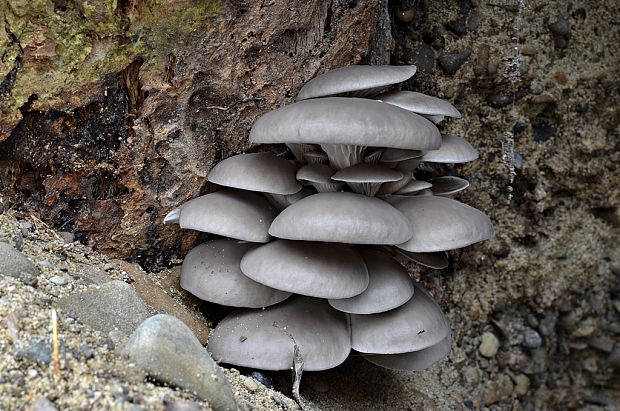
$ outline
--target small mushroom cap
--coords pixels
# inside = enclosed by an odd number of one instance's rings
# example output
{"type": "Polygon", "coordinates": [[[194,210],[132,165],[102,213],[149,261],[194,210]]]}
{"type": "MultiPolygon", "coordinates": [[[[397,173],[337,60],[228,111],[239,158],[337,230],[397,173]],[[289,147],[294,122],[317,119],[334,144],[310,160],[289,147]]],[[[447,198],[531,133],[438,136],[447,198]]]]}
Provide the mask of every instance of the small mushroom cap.
{"type": "Polygon", "coordinates": [[[405,195],[415,193],[431,187],[432,187],[432,184],[428,182],[420,180],[411,180],[404,186],[394,193],[400,195],[405,195]]]}
{"type": "Polygon", "coordinates": [[[296,241],[282,240],[277,240],[252,250],[245,255],[241,261],[241,269],[246,276],[258,282],[277,289],[308,296],[323,298],[346,298],[360,294],[366,289],[369,283],[369,275],[364,261],[358,252],[351,246],[342,244],[296,241]]]}
{"type": "Polygon", "coordinates": [[[427,151],[420,159],[425,162],[446,163],[463,163],[472,161],[478,159],[478,153],[469,142],[460,137],[448,135],[444,135],[442,140],[441,147],[437,150],[427,151]]]}
{"type": "Polygon", "coordinates": [[[457,118],[461,118],[461,113],[448,101],[432,96],[426,95],[422,93],[410,91],[394,91],[383,94],[376,98],[388,104],[393,104],[404,109],[420,114],[431,116],[445,116],[457,118]]]}
{"type": "Polygon", "coordinates": [[[467,180],[454,176],[444,176],[430,179],[429,178],[429,182],[433,184],[431,189],[434,195],[439,196],[450,196],[464,190],[469,187],[469,183],[467,180]]]}
{"type": "Polygon", "coordinates": [[[416,66],[391,66],[385,65],[379,66],[353,65],[332,70],[316,77],[305,84],[300,91],[296,101],[313,98],[340,95],[344,95],[364,97],[377,94],[394,84],[402,82],[410,78],[415,74],[417,70],[416,66]]]}
{"type": "Polygon", "coordinates": [[[300,296],[295,296],[285,301],[262,310],[236,309],[218,324],[209,340],[208,349],[215,360],[234,365],[265,370],[289,370],[293,365],[294,347],[297,343],[303,362],[305,371],[318,371],[332,368],[342,363],[348,356],[351,348],[350,331],[345,314],[333,309],[325,300],[300,296]]]}
{"type": "Polygon", "coordinates": [[[430,268],[437,269],[443,269],[448,267],[448,254],[444,251],[425,253],[420,253],[410,252],[396,247],[393,249],[401,255],[412,261],[430,268]]]}
{"type": "Polygon", "coordinates": [[[220,162],[212,169],[207,177],[209,181],[219,185],[253,191],[281,194],[292,194],[298,192],[302,186],[295,180],[296,167],[290,162],[271,153],[250,153],[248,154],[240,154],[226,159],[220,162]]]}
{"type": "Polygon", "coordinates": [[[445,251],[467,246],[471,244],[491,238],[495,233],[490,219],[482,212],[458,201],[443,197],[433,196],[416,196],[407,198],[403,197],[396,198],[391,204],[402,212],[410,221],[413,231],[413,235],[411,239],[397,246],[407,251],[423,253],[428,252],[445,251]]]}
{"type": "Polygon", "coordinates": [[[360,163],[343,169],[336,172],[331,178],[333,180],[351,183],[382,183],[400,180],[403,176],[403,172],[377,164],[360,163]]]}
{"type": "Polygon", "coordinates": [[[350,314],[352,338],[352,348],[362,353],[385,354],[396,354],[421,350],[436,344],[447,336],[450,332],[450,326],[438,305],[421,285],[415,284],[414,296],[405,304],[395,309],[382,313],[366,315],[350,314]]]}
{"type": "Polygon", "coordinates": [[[362,354],[365,359],[374,364],[388,369],[408,371],[417,371],[422,370],[431,366],[437,362],[445,358],[449,353],[453,344],[452,335],[448,336],[436,344],[421,350],[407,353],[397,354],[362,354]]]}
{"type": "Polygon", "coordinates": [[[220,235],[236,239],[254,242],[267,242],[271,239],[267,231],[278,212],[260,194],[252,192],[233,189],[226,189],[220,191],[201,196],[191,200],[181,206],[178,220],[181,228],[191,229],[220,235]]]}
{"type": "Polygon", "coordinates": [[[244,275],[240,268],[241,259],[246,252],[256,246],[251,243],[241,243],[233,240],[219,239],[200,244],[191,250],[186,256],[182,265],[180,282],[182,288],[188,291],[200,299],[222,305],[237,307],[260,308],[272,305],[282,301],[289,297],[291,293],[278,290],[268,287],[253,280],[244,275]]]}
{"type": "Polygon", "coordinates": [[[425,153],[419,150],[409,150],[394,148],[388,148],[383,151],[379,161],[386,163],[390,163],[403,161],[420,157],[425,153]]]}
{"type": "Polygon", "coordinates": [[[297,180],[304,182],[319,183],[325,184],[327,183],[331,183],[331,177],[335,172],[327,164],[314,163],[312,164],[308,164],[303,166],[297,171],[296,176],[297,180]]]}
{"type": "Polygon", "coordinates": [[[368,286],[364,292],[354,297],[341,299],[330,299],[329,304],[338,310],[349,313],[360,314],[373,314],[387,311],[398,307],[407,302],[414,294],[413,282],[409,276],[405,268],[387,254],[378,250],[364,249],[360,251],[368,270],[370,280],[368,286]]]}
{"type": "Polygon", "coordinates": [[[381,147],[390,147],[419,150],[437,150],[441,144],[441,136],[435,125],[428,120],[416,114],[392,105],[373,100],[357,98],[329,97],[320,99],[307,100],[291,104],[265,114],[256,121],[250,132],[250,141],[254,143],[315,143],[323,145],[336,144],[381,147]]]}
{"type": "Polygon", "coordinates": [[[345,192],[331,192],[329,193],[320,193],[306,197],[282,211],[273,222],[269,230],[270,234],[276,237],[294,240],[334,242],[353,244],[397,244],[407,241],[412,235],[408,221],[400,212],[382,200],[358,194],[345,192]]]}

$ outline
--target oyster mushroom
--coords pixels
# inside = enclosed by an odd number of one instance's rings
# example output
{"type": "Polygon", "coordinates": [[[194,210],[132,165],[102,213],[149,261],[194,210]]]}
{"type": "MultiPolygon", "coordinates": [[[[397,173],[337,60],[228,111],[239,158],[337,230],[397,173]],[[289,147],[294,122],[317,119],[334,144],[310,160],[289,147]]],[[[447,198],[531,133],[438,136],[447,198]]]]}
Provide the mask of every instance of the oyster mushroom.
{"type": "Polygon", "coordinates": [[[410,252],[396,247],[393,249],[399,254],[403,256],[412,261],[430,268],[437,269],[443,269],[448,267],[448,257],[445,251],[434,252],[424,253],[420,253],[410,252]]]}
{"type": "Polygon", "coordinates": [[[363,259],[357,251],[350,246],[341,244],[282,240],[277,240],[249,251],[243,257],[240,264],[241,270],[247,276],[255,281],[270,287],[303,295],[322,298],[347,298],[360,294],[367,288],[369,281],[369,274],[363,259]]]}
{"type": "Polygon", "coordinates": [[[437,304],[422,286],[416,283],[414,295],[409,301],[397,308],[383,313],[365,315],[359,314],[350,314],[351,326],[352,348],[362,353],[383,354],[396,354],[422,350],[438,343],[450,334],[450,327],[445,317],[437,304]]]}
{"type": "Polygon", "coordinates": [[[368,249],[362,249],[360,252],[367,267],[370,280],[365,291],[358,295],[348,298],[337,299],[333,297],[328,301],[331,306],[340,311],[356,314],[374,314],[394,309],[406,303],[414,294],[414,285],[405,268],[383,251],[368,249]]]}
{"type": "Polygon", "coordinates": [[[167,214],[163,223],[178,223],[181,228],[191,229],[221,235],[226,237],[253,242],[267,242],[271,239],[267,230],[278,213],[260,194],[252,192],[233,189],[226,189],[220,191],[201,196],[191,200],[167,214]]]}
{"type": "Polygon", "coordinates": [[[365,359],[374,364],[385,368],[397,370],[410,371],[418,371],[429,367],[446,357],[449,353],[453,344],[452,335],[448,336],[436,344],[421,350],[412,352],[397,354],[361,354],[365,359]]]}
{"type": "Polygon", "coordinates": [[[336,96],[363,97],[370,97],[380,93],[388,88],[392,85],[402,82],[410,78],[415,74],[417,70],[416,66],[379,66],[353,65],[332,70],[316,77],[305,84],[300,91],[297,97],[297,101],[319,97],[336,96]]]}
{"type": "Polygon", "coordinates": [[[428,252],[445,251],[467,246],[471,244],[491,238],[495,233],[490,219],[482,212],[458,201],[443,197],[433,196],[416,196],[414,197],[399,197],[391,201],[392,205],[406,215],[411,224],[413,235],[411,239],[397,246],[400,248],[412,252],[428,252]]]}
{"type": "Polygon", "coordinates": [[[439,149],[426,152],[420,159],[425,162],[444,163],[463,163],[472,161],[478,159],[478,153],[466,140],[460,137],[449,135],[443,135],[441,146],[439,149]]]}
{"type": "Polygon", "coordinates": [[[412,180],[404,186],[395,192],[394,194],[399,195],[410,195],[432,187],[432,184],[428,182],[420,180],[412,180]]]}
{"type": "Polygon", "coordinates": [[[332,180],[331,176],[335,173],[328,165],[315,163],[317,164],[308,164],[300,168],[297,173],[296,178],[303,184],[310,184],[319,192],[331,192],[338,191],[344,184],[340,182],[332,180]]]}
{"type": "Polygon", "coordinates": [[[454,176],[443,176],[441,177],[429,179],[429,181],[432,185],[431,190],[435,196],[452,196],[457,193],[464,190],[469,187],[469,183],[467,180],[454,176]]]}
{"type": "Polygon", "coordinates": [[[330,177],[333,180],[344,182],[355,192],[369,196],[374,196],[380,188],[383,183],[398,181],[403,177],[403,173],[378,164],[373,164],[361,163],[340,170],[330,177]]]}
{"type": "Polygon", "coordinates": [[[234,365],[265,370],[287,370],[293,367],[295,345],[297,345],[304,364],[304,370],[315,371],[330,369],[342,363],[348,355],[351,348],[350,331],[345,314],[333,309],[326,300],[300,296],[295,296],[281,303],[259,310],[240,309],[234,311],[221,321],[214,330],[207,347],[215,360],[234,365]]]}
{"type": "Polygon", "coordinates": [[[297,193],[302,187],[295,179],[296,167],[290,162],[271,153],[250,153],[248,154],[241,154],[225,159],[212,168],[207,178],[211,182],[219,185],[252,191],[286,195],[297,193]]]}
{"type": "Polygon", "coordinates": [[[386,103],[395,105],[402,108],[422,115],[429,116],[431,121],[436,122],[442,121],[444,116],[457,118],[461,118],[461,113],[448,101],[432,96],[426,95],[422,93],[410,91],[393,91],[381,95],[376,98],[386,103]]]}
{"type": "Polygon", "coordinates": [[[408,220],[397,210],[384,201],[376,198],[348,192],[333,192],[331,193],[319,193],[302,199],[284,210],[275,218],[269,230],[270,234],[279,238],[294,240],[334,242],[353,244],[385,244],[389,245],[398,244],[411,238],[412,234],[408,220]]]}
{"type": "Polygon", "coordinates": [[[180,281],[181,287],[202,300],[224,305],[236,307],[261,308],[278,303],[289,297],[291,293],[268,287],[247,277],[240,269],[240,263],[244,254],[257,245],[250,243],[241,243],[237,241],[225,239],[219,239],[200,244],[191,250],[186,256],[182,265],[180,281]]]}
{"type": "Polygon", "coordinates": [[[339,169],[363,162],[364,147],[391,147],[418,150],[434,150],[440,148],[441,136],[435,125],[422,117],[395,106],[372,100],[356,98],[329,97],[320,99],[306,100],[291,104],[265,114],[258,119],[250,131],[250,141],[254,143],[319,143],[328,156],[333,168],[339,169]]]}

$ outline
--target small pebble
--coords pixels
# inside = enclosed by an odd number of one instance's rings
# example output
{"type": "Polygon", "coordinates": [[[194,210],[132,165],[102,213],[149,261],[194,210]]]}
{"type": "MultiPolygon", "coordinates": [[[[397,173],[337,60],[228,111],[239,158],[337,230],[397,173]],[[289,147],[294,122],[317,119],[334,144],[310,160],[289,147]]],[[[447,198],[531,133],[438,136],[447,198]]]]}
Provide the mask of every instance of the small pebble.
{"type": "Polygon", "coordinates": [[[468,59],[471,53],[470,49],[463,49],[465,50],[454,52],[446,53],[442,53],[439,57],[439,62],[445,74],[451,75],[455,74],[468,59]]]}
{"type": "Polygon", "coordinates": [[[30,368],[27,371],[28,376],[32,378],[34,378],[38,376],[38,371],[36,369],[30,368]]]}
{"type": "Polygon", "coordinates": [[[67,284],[67,281],[65,277],[58,275],[50,278],[50,282],[58,286],[62,286],[67,284]]]}
{"type": "Polygon", "coordinates": [[[555,127],[554,127],[547,122],[543,120],[538,122],[533,125],[532,130],[533,138],[535,142],[544,142],[548,140],[555,135],[556,131],[555,127]]]}
{"type": "Polygon", "coordinates": [[[515,376],[514,380],[515,384],[514,390],[517,395],[522,396],[526,395],[529,389],[530,382],[529,378],[525,375],[524,374],[520,374],[515,376]]]}
{"type": "Polygon", "coordinates": [[[21,251],[23,250],[24,242],[23,237],[20,233],[16,233],[13,238],[13,244],[15,248],[19,251],[21,251]]]}
{"type": "Polygon", "coordinates": [[[40,267],[48,270],[53,271],[55,268],[52,262],[48,259],[45,259],[39,262],[39,264],[40,267]]]}
{"type": "Polygon", "coordinates": [[[499,341],[497,337],[493,333],[489,332],[482,333],[482,339],[481,343],[479,347],[480,354],[487,358],[491,358],[496,355],[499,348],[499,341]]]}
{"type": "Polygon", "coordinates": [[[54,404],[49,400],[44,397],[38,397],[33,406],[33,411],[57,411],[57,409],[54,404]]]}
{"type": "Polygon", "coordinates": [[[84,358],[89,359],[94,357],[94,354],[90,346],[86,343],[82,343],[79,347],[80,351],[82,354],[84,358]]]}
{"type": "Polygon", "coordinates": [[[598,321],[594,318],[591,317],[586,319],[579,323],[576,329],[570,333],[571,338],[580,338],[587,337],[593,334],[597,330],[598,326],[598,321]]]}
{"type": "Polygon", "coordinates": [[[531,328],[526,328],[523,333],[523,345],[528,348],[533,349],[538,348],[542,346],[542,338],[539,333],[535,330],[531,328]]]}
{"type": "Polygon", "coordinates": [[[528,56],[534,56],[537,54],[537,50],[534,46],[530,45],[524,45],[521,49],[521,54],[528,56]]]}
{"type": "Polygon", "coordinates": [[[465,35],[467,31],[467,27],[460,22],[454,20],[447,23],[446,23],[445,27],[450,31],[460,37],[461,36],[465,35]]]}
{"type": "Polygon", "coordinates": [[[259,387],[258,383],[254,380],[251,378],[244,378],[243,381],[244,386],[251,392],[255,392],[259,387]]]}
{"type": "Polygon", "coordinates": [[[548,27],[553,34],[553,38],[555,47],[561,49],[566,48],[571,37],[571,33],[570,26],[567,20],[562,17],[548,27]]]}

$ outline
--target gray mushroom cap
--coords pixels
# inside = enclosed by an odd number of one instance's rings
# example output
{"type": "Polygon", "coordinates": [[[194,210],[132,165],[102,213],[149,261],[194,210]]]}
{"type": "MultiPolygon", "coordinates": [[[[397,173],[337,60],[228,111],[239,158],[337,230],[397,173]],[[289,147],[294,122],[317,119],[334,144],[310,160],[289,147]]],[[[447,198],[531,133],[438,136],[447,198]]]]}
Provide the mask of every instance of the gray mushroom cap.
{"type": "Polygon", "coordinates": [[[335,173],[328,165],[319,163],[306,164],[298,170],[296,176],[297,179],[304,184],[309,183],[319,192],[331,192],[339,190],[343,185],[343,183],[332,180],[331,176],[335,173]]]}
{"type": "Polygon", "coordinates": [[[240,154],[226,159],[218,163],[210,172],[207,178],[210,182],[224,186],[237,188],[246,190],[279,194],[292,194],[298,192],[302,186],[295,180],[296,169],[295,165],[285,159],[278,157],[271,153],[250,153],[248,154],[240,154]]]}
{"type": "Polygon", "coordinates": [[[457,118],[461,118],[461,113],[448,101],[432,96],[426,95],[422,93],[410,91],[393,91],[381,95],[376,98],[386,103],[395,105],[402,108],[413,112],[430,116],[444,116],[457,118]]]}
{"type": "Polygon", "coordinates": [[[398,307],[407,302],[414,294],[413,282],[404,267],[384,252],[370,249],[362,249],[360,252],[368,269],[370,280],[368,286],[364,292],[351,298],[335,299],[330,299],[329,304],[338,310],[349,313],[360,314],[373,314],[387,311],[398,307]]]}
{"type": "Polygon", "coordinates": [[[316,77],[305,84],[300,91],[297,97],[297,101],[313,98],[340,95],[363,97],[375,95],[381,92],[392,85],[402,82],[410,78],[415,74],[417,70],[416,66],[395,66],[383,65],[379,66],[353,65],[332,70],[316,77]]]}
{"type": "Polygon", "coordinates": [[[354,244],[398,244],[408,240],[412,235],[408,221],[402,214],[384,201],[376,198],[353,193],[341,192],[319,193],[302,199],[281,212],[273,222],[269,230],[270,234],[276,237],[294,240],[336,242],[354,244]]]}
{"type": "Polygon", "coordinates": [[[469,183],[467,180],[454,176],[442,176],[435,178],[429,179],[429,182],[432,183],[432,191],[435,196],[451,196],[459,192],[464,190],[469,187],[469,183]]]}
{"type": "Polygon", "coordinates": [[[241,269],[246,276],[258,282],[277,289],[308,296],[323,298],[348,298],[362,293],[367,287],[369,283],[369,274],[363,259],[357,251],[351,246],[342,244],[281,240],[277,240],[249,251],[243,258],[240,265],[241,269]]]}
{"type": "Polygon", "coordinates": [[[450,327],[440,308],[423,287],[416,283],[414,296],[405,304],[395,309],[382,313],[366,315],[350,314],[352,342],[352,348],[362,353],[385,354],[396,354],[421,350],[436,344],[447,336],[450,332],[450,327]]]}
{"type": "Polygon", "coordinates": [[[398,162],[420,157],[425,153],[419,150],[409,150],[394,148],[386,148],[383,152],[379,160],[384,163],[389,163],[398,162]]]}
{"type": "Polygon", "coordinates": [[[448,267],[448,257],[447,252],[443,251],[424,253],[419,253],[411,252],[395,247],[394,250],[403,256],[412,261],[430,268],[437,269],[443,269],[448,267]]]}
{"type": "Polygon", "coordinates": [[[365,359],[374,364],[388,369],[408,371],[417,371],[422,370],[431,366],[437,362],[445,358],[449,353],[453,344],[452,335],[448,336],[436,344],[421,350],[407,353],[397,354],[362,354],[365,359]]]}
{"type": "Polygon", "coordinates": [[[491,238],[495,233],[490,219],[482,212],[458,201],[443,197],[434,196],[396,197],[391,204],[409,218],[413,232],[412,238],[406,242],[398,245],[398,247],[411,252],[428,252],[445,251],[467,246],[471,244],[491,238]]]}
{"type": "Polygon", "coordinates": [[[418,150],[437,150],[441,144],[441,136],[435,125],[425,118],[395,106],[377,101],[358,98],[329,97],[320,99],[307,100],[291,104],[265,114],[256,121],[250,132],[250,141],[254,143],[312,143],[324,145],[339,144],[380,147],[391,147],[418,150]]]}
{"type": "Polygon", "coordinates": [[[166,218],[164,222],[178,222],[181,228],[191,229],[221,235],[226,237],[253,242],[267,242],[271,239],[267,231],[278,212],[260,194],[252,192],[233,189],[227,189],[201,196],[191,200],[176,209],[172,210],[166,218]]]}
{"type": "Polygon", "coordinates": [[[332,368],[342,363],[347,357],[351,348],[350,331],[345,314],[333,309],[325,300],[301,296],[295,296],[285,301],[262,310],[236,309],[218,324],[209,340],[208,349],[215,360],[234,365],[265,370],[285,370],[293,367],[294,347],[297,343],[304,365],[304,371],[318,371],[332,368]]]}
{"type": "Polygon", "coordinates": [[[425,162],[446,163],[463,163],[472,161],[478,159],[478,153],[471,144],[461,137],[449,135],[443,135],[441,146],[439,149],[426,152],[420,159],[425,162]]]}
{"type": "Polygon", "coordinates": [[[395,194],[400,195],[406,195],[416,193],[425,189],[432,187],[432,184],[428,182],[420,180],[411,180],[404,186],[395,192],[395,194]]]}
{"type": "Polygon", "coordinates": [[[235,240],[219,239],[201,244],[192,249],[186,256],[182,265],[180,282],[182,288],[188,291],[200,299],[218,304],[236,307],[261,308],[278,303],[289,297],[291,293],[270,288],[247,277],[241,272],[240,263],[244,254],[256,245],[251,243],[241,243],[235,240]]]}

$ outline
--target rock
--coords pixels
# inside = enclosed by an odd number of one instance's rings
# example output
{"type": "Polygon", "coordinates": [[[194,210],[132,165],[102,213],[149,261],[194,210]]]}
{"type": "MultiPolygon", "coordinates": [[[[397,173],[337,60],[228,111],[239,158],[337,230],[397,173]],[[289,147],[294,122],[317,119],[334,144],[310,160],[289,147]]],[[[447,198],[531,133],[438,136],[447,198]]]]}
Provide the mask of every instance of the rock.
{"type": "Polygon", "coordinates": [[[467,30],[466,26],[460,22],[455,20],[453,20],[445,24],[446,29],[447,29],[453,33],[460,37],[466,34],[467,30]]]}
{"type": "Polygon", "coordinates": [[[0,242],[0,276],[10,276],[15,278],[30,286],[35,286],[37,283],[37,277],[40,273],[37,267],[20,252],[7,243],[0,242]]]}
{"type": "Polygon", "coordinates": [[[465,49],[463,50],[454,52],[442,53],[439,57],[439,61],[440,65],[445,73],[449,75],[455,74],[460,68],[468,59],[471,53],[470,49],[465,49]]]}
{"type": "Polygon", "coordinates": [[[254,380],[251,378],[246,377],[246,378],[243,379],[243,384],[250,392],[254,392],[259,388],[259,384],[254,380]]]}
{"type": "Polygon", "coordinates": [[[535,330],[531,328],[526,328],[523,332],[523,345],[527,348],[534,349],[538,348],[542,346],[542,338],[539,333],[535,330]]]}
{"type": "Polygon", "coordinates": [[[536,47],[530,44],[526,44],[521,47],[521,54],[527,56],[534,56],[536,55],[538,51],[537,51],[536,47]]]}
{"type": "Polygon", "coordinates": [[[74,242],[75,238],[74,234],[70,232],[62,231],[61,231],[57,233],[62,239],[65,243],[69,244],[74,242]]]}
{"type": "Polygon", "coordinates": [[[90,346],[86,343],[82,343],[79,347],[80,351],[85,359],[89,359],[94,357],[94,354],[90,346]]]}
{"type": "Polygon", "coordinates": [[[555,135],[556,131],[555,127],[554,127],[547,122],[543,120],[534,124],[532,128],[532,132],[534,141],[539,142],[544,142],[548,140],[555,135]]]}
{"type": "Polygon", "coordinates": [[[58,275],[50,278],[50,282],[58,286],[62,286],[66,284],[67,282],[66,278],[62,276],[58,275]]]}
{"type": "Polygon", "coordinates": [[[52,402],[44,397],[38,397],[35,402],[33,406],[33,411],[57,411],[57,409],[53,402],[52,402]]]}
{"type": "Polygon", "coordinates": [[[98,267],[85,264],[78,264],[76,271],[71,273],[71,276],[75,279],[79,279],[83,280],[87,284],[95,284],[100,285],[110,281],[111,279],[106,273],[98,267]]]}
{"type": "Polygon", "coordinates": [[[524,373],[531,375],[543,373],[547,371],[548,354],[544,348],[540,348],[531,350],[531,356],[530,360],[527,364],[524,369],[524,373]]]}
{"type": "Polygon", "coordinates": [[[547,311],[544,316],[539,325],[538,329],[543,336],[549,336],[555,333],[555,329],[558,317],[557,312],[553,311],[547,311]]]}
{"type": "Polygon", "coordinates": [[[528,377],[526,375],[522,374],[517,374],[514,379],[515,381],[515,385],[514,390],[517,395],[522,396],[526,395],[529,389],[530,381],[528,377]]]}
{"type": "Polygon", "coordinates": [[[48,259],[44,259],[38,263],[41,268],[46,269],[50,271],[54,271],[55,269],[55,267],[53,263],[48,259]]]}
{"type": "MultiPolygon", "coordinates": [[[[206,344],[208,340],[209,328],[202,316],[198,317],[191,313],[160,288],[139,266],[119,260],[114,260],[133,280],[133,285],[137,293],[145,304],[155,310],[169,314],[183,321],[194,333],[202,344],[206,344]]],[[[180,289],[180,283],[174,285],[180,289]]],[[[182,290],[184,294],[187,291],[182,290]]]]}
{"type": "Polygon", "coordinates": [[[580,338],[587,337],[593,334],[597,330],[598,326],[598,321],[594,317],[589,317],[578,324],[576,329],[573,330],[570,335],[571,338],[580,338]]]}
{"type": "Polygon", "coordinates": [[[79,293],[70,295],[59,300],[58,305],[65,313],[75,318],[94,329],[106,334],[116,330],[120,331],[124,336],[128,336],[137,328],[140,323],[150,315],[148,308],[140,299],[131,285],[121,281],[115,280],[79,293]]]}
{"type": "Polygon", "coordinates": [[[271,378],[263,372],[261,371],[252,371],[250,375],[253,378],[259,382],[266,387],[272,389],[274,389],[274,384],[271,378]]]}
{"type": "Polygon", "coordinates": [[[16,233],[13,238],[13,244],[15,248],[16,249],[21,252],[23,249],[24,242],[23,237],[21,234],[22,233],[16,233]]]}
{"type": "Polygon", "coordinates": [[[566,48],[571,37],[571,31],[570,26],[567,20],[563,18],[559,18],[557,21],[549,25],[549,29],[553,34],[554,43],[557,48],[566,48]]]}
{"type": "Polygon", "coordinates": [[[412,64],[416,65],[418,69],[415,76],[422,75],[428,75],[432,73],[435,66],[436,54],[435,50],[430,46],[428,44],[422,43],[417,49],[405,55],[405,58],[408,64],[412,64]]]}
{"type": "Polygon", "coordinates": [[[514,386],[510,377],[504,374],[498,374],[496,379],[491,381],[487,384],[487,388],[484,395],[484,398],[486,405],[490,405],[509,399],[512,394],[514,386]]]}
{"type": "Polygon", "coordinates": [[[171,400],[164,399],[163,403],[166,411],[201,411],[202,407],[198,404],[194,402],[190,401],[180,400],[175,400],[169,401],[171,400]]]}
{"type": "Polygon", "coordinates": [[[614,339],[608,336],[597,336],[595,337],[591,337],[587,340],[587,344],[591,347],[595,348],[599,350],[610,354],[613,350],[615,342],[614,339]]]}
{"type": "Polygon", "coordinates": [[[209,402],[214,410],[237,410],[232,388],[223,373],[189,328],[181,320],[166,314],[159,314],[147,319],[136,329],[123,349],[121,353],[137,364],[153,377],[164,382],[175,385],[193,392],[199,397],[209,402]]]}
{"type": "Polygon", "coordinates": [[[42,340],[36,340],[28,343],[27,348],[23,349],[16,349],[16,357],[29,360],[37,363],[41,365],[47,365],[51,363],[52,359],[52,347],[50,343],[46,341],[42,340]]]}
{"type": "Polygon", "coordinates": [[[482,340],[479,349],[480,354],[487,358],[491,358],[496,355],[499,348],[499,341],[497,337],[493,333],[489,332],[482,333],[482,340]]]}

